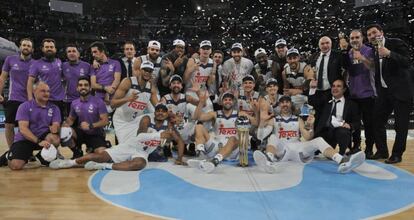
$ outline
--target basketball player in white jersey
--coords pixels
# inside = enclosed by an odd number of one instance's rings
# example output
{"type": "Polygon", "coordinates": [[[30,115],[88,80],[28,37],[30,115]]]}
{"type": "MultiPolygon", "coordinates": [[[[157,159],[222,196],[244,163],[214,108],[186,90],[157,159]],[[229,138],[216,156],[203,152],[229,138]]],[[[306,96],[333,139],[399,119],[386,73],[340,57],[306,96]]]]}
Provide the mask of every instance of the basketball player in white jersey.
{"type": "Polygon", "coordinates": [[[287,52],[287,62],[284,67],[284,69],[282,73],[282,77],[284,81],[284,95],[291,96],[293,104],[295,105],[296,109],[300,109],[303,105],[303,104],[307,102],[307,96],[303,95],[304,91],[305,82],[309,75],[314,75],[313,71],[310,65],[308,65],[304,62],[300,62],[300,56],[299,51],[295,48],[290,48],[287,52]]]}
{"type": "MultiPolygon", "coordinates": [[[[140,170],[144,168],[148,162],[148,155],[152,153],[157,147],[159,147],[163,140],[176,141],[179,149],[184,149],[184,144],[179,134],[174,130],[168,128],[168,109],[164,104],[160,104],[155,107],[155,113],[153,114],[144,116],[140,122],[139,127],[139,134],[133,137],[126,142],[120,144],[99,153],[92,153],[74,160],[61,160],[59,159],[51,162],[50,167],[54,169],[69,168],[84,165],[85,169],[90,170],[111,169],[115,170],[132,171],[140,170]]],[[[183,164],[182,159],[183,152],[180,153],[175,163],[179,165],[183,164]]]]}
{"type": "Polygon", "coordinates": [[[273,73],[272,72],[272,66],[273,62],[270,58],[269,60],[266,50],[262,48],[258,48],[254,53],[255,58],[257,63],[254,66],[252,73],[256,80],[256,87],[260,94],[264,94],[265,92],[266,85],[265,84],[267,80],[274,77],[273,73]]]}
{"type": "Polygon", "coordinates": [[[148,61],[152,62],[154,65],[154,69],[152,73],[152,78],[153,86],[154,84],[155,86],[159,76],[159,72],[161,67],[161,62],[160,51],[161,45],[158,41],[152,40],[148,42],[147,53],[146,55],[142,55],[137,59],[135,60],[134,65],[134,72],[140,73],[140,67],[143,62],[148,61]]]}
{"type": "MultiPolygon", "coordinates": [[[[201,108],[208,97],[205,93],[200,95],[200,102],[194,115],[199,121],[203,122],[211,120],[214,121],[214,133],[209,133],[202,124],[196,126],[196,150],[201,154],[213,159],[209,161],[192,159],[188,160],[188,165],[191,167],[197,168],[207,173],[211,173],[215,168],[224,158],[237,159],[239,153],[238,148],[236,121],[239,115],[236,109],[234,111],[235,98],[233,94],[229,93],[224,93],[221,99],[222,103],[223,109],[216,112],[201,113],[201,108]]],[[[247,114],[243,116],[248,116],[247,114]]]]}
{"type": "Polygon", "coordinates": [[[231,48],[231,54],[232,58],[229,59],[224,62],[223,67],[223,76],[225,79],[224,81],[228,84],[230,88],[234,88],[232,90],[239,89],[242,83],[242,81],[243,77],[249,74],[251,74],[253,67],[253,62],[249,59],[243,57],[243,48],[241,43],[234,43],[231,48]]]}
{"type": "Polygon", "coordinates": [[[182,82],[182,78],[178,75],[174,75],[170,77],[170,87],[171,93],[164,95],[159,102],[164,103],[168,107],[170,115],[170,120],[180,134],[186,144],[189,144],[194,134],[195,123],[197,121],[190,119],[194,112],[190,112],[187,106],[191,104],[195,106],[198,105],[199,100],[191,96],[186,95],[180,92],[183,87],[182,82]]]}
{"type": "MultiPolygon", "coordinates": [[[[259,110],[260,108],[259,116],[260,120],[259,127],[264,127],[271,124],[271,119],[280,113],[280,110],[278,106],[278,102],[280,97],[278,93],[278,83],[276,79],[272,78],[271,78],[266,81],[266,95],[259,98],[259,110]]],[[[260,139],[266,138],[264,137],[257,137],[260,139]]]]}
{"type": "Polygon", "coordinates": [[[239,112],[246,112],[247,115],[254,116],[259,115],[258,109],[259,93],[256,91],[254,91],[255,85],[255,78],[251,75],[246,75],[242,80],[242,88],[238,91],[236,95],[237,97],[237,103],[239,112]]]}
{"type": "MultiPolygon", "coordinates": [[[[346,174],[363,163],[365,159],[365,154],[361,151],[352,155],[348,159],[338,153],[327,143],[321,138],[312,139],[314,135],[313,129],[314,123],[314,119],[313,115],[309,115],[306,122],[292,113],[292,102],[290,96],[282,96],[279,101],[279,105],[281,109],[281,114],[275,117],[273,121],[273,130],[271,136],[269,137],[268,144],[264,153],[261,151],[255,151],[253,156],[257,165],[269,173],[273,173],[279,171],[282,164],[275,161],[292,161],[306,163],[310,162],[313,158],[317,149],[325,156],[333,160],[339,164],[338,172],[346,174]],[[301,135],[306,141],[300,142],[301,135]]],[[[260,128],[258,133],[266,132],[260,128]]]]}
{"type": "Polygon", "coordinates": [[[154,107],[158,103],[157,92],[155,88],[151,83],[151,76],[154,66],[152,62],[146,61],[141,64],[140,73],[134,71],[134,76],[123,80],[115,93],[111,103],[112,108],[116,108],[113,118],[114,127],[115,133],[118,139],[119,143],[123,143],[129,138],[136,135],[138,128],[140,116],[147,112],[151,103],[154,107]]]}
{"type": "MultiPolygon", "coordinates": [[[[207,87],[213,85],[215,78],[216,64],[210,57],[212,50],[212,46],[211,41],[205,40],[200,43],[200,47],[199,52],[200,53],[199,58],[195,58],[189,59],[183,78],[185,83],[185,90],[186,94],[195,98],[198,99],[197,94],[192,90],[193,84],[198,84],[201,90],[207,90],[207,87]]],[[[213,105],[211,100],[207,100],[207,106],[203,109],[205,113],[206,112],[213,111],[213,105]]]]}

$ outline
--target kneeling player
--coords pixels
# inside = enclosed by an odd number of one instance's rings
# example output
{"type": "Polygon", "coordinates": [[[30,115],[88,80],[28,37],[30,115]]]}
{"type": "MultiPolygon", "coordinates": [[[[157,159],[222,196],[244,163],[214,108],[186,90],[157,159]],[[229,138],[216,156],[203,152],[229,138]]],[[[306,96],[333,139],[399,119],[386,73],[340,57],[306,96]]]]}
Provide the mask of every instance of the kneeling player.
{"type": "Polygon", "coordinates": [[[92,170],[107,169],[131,171],[144,169],[148,161],[147,159],[149,154],[155,150],[161,144],[162,140],[173,141],[177,142],[179,154],[175,164],[183,164],[182,160],[184,144],[178,133],[174,130],[168,128],[168,108],[163,104],[158,104],[155,108],[155,113],[152,115],[144,116],[140,122],[138,133],[138,135],[129,139],[125,142],[99,153],[92,153],[74,160],[56,160],[50,163],[50,167],[55,169],[68,168],[84,164],[85,169],[92,170]]]}
{"type": "MultiPolygon", "coordinates": [[[[309,116],[306,122],[306,126],[303,120],[292,114],[292,102],[289,96],[284,96],[280,98],[279,103],[281,110],[280,116],[276,116],[274,120],[273,129],[263,128],[259,128],[262,129],[273,130],[273,134],[269,137],[268,144],[264,153],[260,151],[255,151],[253,156],[255,161],[258,166],[263,168],[266,172],[271,173],[277,172],[279,169],[281,164],[276,161],[294,161],[306,163],[311,161],[317,150],[323,153],[323,155],[333,160],[339,164],[338,172],[343,173],[349,172],[363,163],[365,159],[365,156],[363,152],[359,152],[348,157],[344,157],[336,152],[332,147],[321,138],[312,139],[313,137],[313,129],[314,119],[312,115],[309,116]],[[304,139],[309,141],[300,142],[300,138],[303,134],[304,139]]],[[[259,131],[257,132],[261,133],[264,131],[259,131]]]]}

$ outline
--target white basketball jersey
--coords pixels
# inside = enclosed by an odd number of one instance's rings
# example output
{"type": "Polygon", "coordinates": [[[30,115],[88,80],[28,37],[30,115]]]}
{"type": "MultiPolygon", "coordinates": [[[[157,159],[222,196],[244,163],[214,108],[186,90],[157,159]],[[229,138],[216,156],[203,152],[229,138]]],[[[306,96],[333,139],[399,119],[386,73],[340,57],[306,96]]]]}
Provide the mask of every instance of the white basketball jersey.
{"type": "MultiPolygon", "coordinates": [[[[150,139],[148,138],[144,140],[137,140],[139,143],[138,147],[142,149],[141,150],[145,151],[149,154],[153,152],[161,144],[161,140],[158,138],[150,139]]],[[[152,114],[147,116],[151,117],[150,118],[150,124],[146,133],[156,133],[161,132],[167,130],[168,126],[168,122],[169,121],[165,120],[160,128],[156,128],[155,126],[155,122],[154,115],[152,114]]]]}
{"type": "Polygon", "coordinates": [[[299,64],[299,71],[297,72],[292,72],[290,68],[289,64],[286,64],[284,68],[285,73],[286,75],[286,79],[292,87],[302,87],[305,81],[304,74],[304,69],[307,63],[301,62],[299,64]]]}
{"type": "Polygon", "coordinates": [[[198,70],[194,71],[191,76],[190,81],[190,82],[186,82],[186,87],[187,89],[192,87],[192,83],[191,82],[196,82],[200,84],[200,86],[205,88],[206,85],[210,75],[213,69],[213,60],[210,58],[209,57],[207,64],[200,64],[198,70]]]}
{"type": "Polygon", "coordinates": [[[236,123],[236,121],[238,117],[238,112],[235,110],[233,110],[231,115],[228,117],[226,117],[223,111],[219,110],[218,112],[217,110],[217,115],[214,126],[214,132],[216,136],[217,137],[222,138],[222,137],[227,138],[238,135],[237,134],[236,123]]]}
{"type": "Polygon", "coordinates": [[[166,104],[167,108],[173,112],[175,114],[179,113],[179,114],[183,116],[187,113],[186,104],[187,106],[186,98],[185,94],[181,93],[178,95],[180,95],[179,99],[176,101],[173,99],[171,94],[168,94],[164,96],[165,101],[166,99],[166,104]]]}
{"type": "Polygon", "coordinates": [[[130,96],[134,91],[138,93],[138,98],[132,102],[128,102],[116,109],[115,113],[119,116],[124,120],[128,122],[133,120],[134,119],[138,116],[143,115],[145,111],[150,103],[151,93],[151,83],[147,82],[145,87],[144,88],[140,88],[138,84],[138,81],[136,77],[130,77],[131,81],[131,87],[128,91],[126,95],[126,96],[130,96]]]}
{"type": "Polygon", "coordinates": [[[162,58],[160,57],[158,57],[155,63],[147,57],[149,56],[147,55],[143,55],[141,56],[140,57],[142,62],[147,61],[149,61],[153,63],[154,65],[154,69],[152,73],[152,78],[156,80],[157,80],[159,76],[159,72],[161,67],[161,62],[162,58]]]}
{"type": "MultiPolygon", "coordinates": [[[[248,114],[252,116],[254,115],[254,111],[251,109],[250,100],[245,94],[244,90],[242,89],[241,89],[239,94],[238,101],[239,111],[244,111],[248,113],[248,114]]],[[[252,99],[253,97],[253,100],[257,101],[259,97],[259,93],[255,91],[251,91],[253,92],[252,99]]]]}
{"type": "Polygon", "coordinates": [[[267,66],[265,70],[266,71],[262,71],[262,69],[261,69],[259,64],[255,64],[254,67],[254,68],[256,72],[257,73],[263,75],[263,76],[265,83],[268,79],[272,78],[272,65],[273,61],[271,60],[267,60],[267,66]]]}
{"type": "Polygon", "coordinates": [[[300,141],[300,136],[299,119],[296,115],[292,115],[288,118],[279,115],[275,117],[275,124],[273,132],[276,136],[281,142],[296,142],[300,141]]]}
{"type": "Polygon", "coordinates": [[[278,95],[277,100],[276,102],[272,104],[270,101],[270,99],[269,95],[265,95],[263,98],[268,102],[271,107],[271,108],[273,112],[268,112],[270,113],[274,113],[272,114],[277,115],[279,114],[278,103],[278,99],[280,98],[278,95]]]}

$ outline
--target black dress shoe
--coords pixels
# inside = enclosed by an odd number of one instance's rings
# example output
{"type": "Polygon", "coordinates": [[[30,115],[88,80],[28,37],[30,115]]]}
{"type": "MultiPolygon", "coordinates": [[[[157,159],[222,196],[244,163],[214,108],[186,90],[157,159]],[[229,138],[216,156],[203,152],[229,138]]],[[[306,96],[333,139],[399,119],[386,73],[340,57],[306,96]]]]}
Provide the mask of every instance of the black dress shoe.
{"type": "Polygon", "coordinates": [[[378,159],[387,159],[389,157],[388,153],[381,153],[377,152],[369,158],[367,156],[367,159],[377,160],[378,159]]]}
{"type": "Polygon", "coordinates": [[[366,159],[371,159],[373,156],[373,152],[371,151],[365,151],[366,159]]]}
{"type": "Polygon", "coordinates": [[[385,159],[385,163],[389,164],[393,164],[398,163],[402,161],[402,157],[400,156],[392,156],[386,160],[385,159]]]}

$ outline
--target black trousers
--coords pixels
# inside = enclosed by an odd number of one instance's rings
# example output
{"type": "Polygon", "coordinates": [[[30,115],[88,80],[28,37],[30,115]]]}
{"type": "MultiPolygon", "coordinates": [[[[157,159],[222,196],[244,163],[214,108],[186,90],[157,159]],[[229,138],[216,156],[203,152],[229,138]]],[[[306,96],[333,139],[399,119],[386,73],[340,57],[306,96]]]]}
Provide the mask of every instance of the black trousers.
{"type": "Polygon", "coordinates": [[[396,135],[392,151],[392,155],[401,157],[406,148],[406,144],[408,131],[409,119],[409,115],[412,105],[411,100],[407,101],[403,101],[396,99],[389,89],[381,88],[380,94],[375,101],[374,114],[375,141],[376,147],[378,152],[384,154],[388,154],[387,140],[386,135],[386,128],[385,126],[390,115],[394,111],[395,120],[395,124],[394,128],[396,132],[396,135]]]}
{"type": "MultiPolygon", "coordinates": [[[[361,114],[364,127],[364,132],[366,140],[365,141],[366,146],[365,151],[366,152],[371,152],[372,154],[373,146],[375,141],[374,128],[374,117],[373,113],[374,111],[375,99],[372,97],[368,97],[370,98],[352,99],[357,105],[361,114]]],[[[361,142],[361,128],[356,128],[358,129],[355,129],[352,135],[353,139],[354,148],[360,146],[361,142]]]]}
{"type": "Polygon", "coordinates": [[[338,145],[339,145],[339,154],[344,155],[347,149],[351,142],[351,130],[346,128],[340,127],[336,128],[326,127],[317,135],[323,138],[328,144],[334,148],[338,145]]]}

